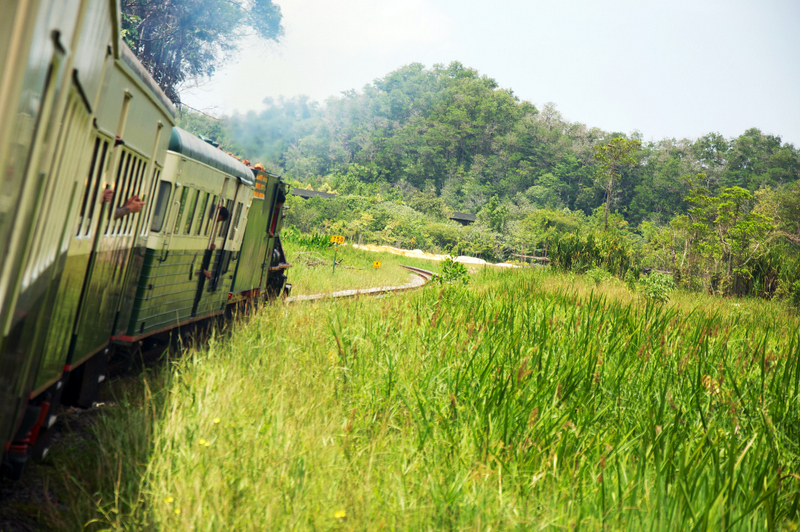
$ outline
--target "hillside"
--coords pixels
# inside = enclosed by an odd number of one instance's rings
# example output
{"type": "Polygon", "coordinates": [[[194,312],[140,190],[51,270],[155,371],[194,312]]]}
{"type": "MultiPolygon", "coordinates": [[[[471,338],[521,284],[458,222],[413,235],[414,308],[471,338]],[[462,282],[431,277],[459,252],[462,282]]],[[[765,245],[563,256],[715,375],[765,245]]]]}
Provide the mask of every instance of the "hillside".
{"type": "Polygon", "coordinates": [[[214,120],[184,113],[182,125],[213,138],[238,153],[263,162],[297,186],[338,192],[341,199],[294,201],[288,222],[302,231],[334,232],[352,238],[432,251],[476,255],[491,260],[507,260],[515,254],[562,252],[564,268],[588,269],[596,266],[622,275],[641,266],[678,271],[684,285],[726,293],[772,295],[792,293],[800,276],[800,150],[754,127],[731,139],[712,132],[700,138],[646,142],[642,133],[609,132],[565,120],[552,103],[540,108],[517,98],[512,90],[500,88],[496,81],[456,62],[446,66],[407,65],[357,91],[347,92],[320,105],[303,97],[265,102],[265,110],[214,120]],[[631,154],[631,163],[618,167],[611,187],[597,158],[598,150],[619,140],[642,143],[631,154]],[[478,224],[465,228],[447,220],[452,211],[478,214],[478,224]],[[609,199],[610,227],[598,215],[609,199]]]}

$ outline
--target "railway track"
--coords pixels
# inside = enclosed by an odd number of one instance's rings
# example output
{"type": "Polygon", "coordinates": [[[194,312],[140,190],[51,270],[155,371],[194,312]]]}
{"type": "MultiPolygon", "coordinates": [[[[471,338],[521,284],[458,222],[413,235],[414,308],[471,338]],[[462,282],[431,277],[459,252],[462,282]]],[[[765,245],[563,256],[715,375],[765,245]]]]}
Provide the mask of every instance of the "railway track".
{"type": "Polygon", "coordinates": [[[365,289],[361,289],[345,290],[331,293],[317,294],[302,296],[293,296],[285,299],[285,303],[292,303],[321,300],[332,298],[342,298],[355,297],[363,295],[379,295],[391,292],[401,292],[411,290],[423,286],[429,282],[436,274],[430,271],[415,267],[400,265],[416,276],[411,282],[405,285],[390,287],[380,287],[365,289]]]}

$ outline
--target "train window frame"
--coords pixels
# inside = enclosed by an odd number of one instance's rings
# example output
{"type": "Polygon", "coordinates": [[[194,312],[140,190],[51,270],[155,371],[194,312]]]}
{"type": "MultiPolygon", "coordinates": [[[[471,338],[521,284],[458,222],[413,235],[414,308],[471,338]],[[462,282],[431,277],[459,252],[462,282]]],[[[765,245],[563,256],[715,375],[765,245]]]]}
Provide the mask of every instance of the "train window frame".
{"type": "Polygon", "coordinates": [[[92,191],[89,196],[88,201],[88,213],[82,221],[84,227],[80,228],[77,237],[87,237],[92,233],[95,217],[95,211],[99,212],[98,206],[100,199],[100,191],[104,180],[105,168],[109,163],[108,156],[110,152],[110,141],[99,136],[101,143],[101,156],[99,161],[93,161],[95,165],[92,170],[90,177],[92,181],[92,191]]]}
{"type": "Polygon", "coordinates": [[[201,203],[199,206],[198,211],[200,215],[197,221],[195,232],[195,236],[202,236],[203,228],[203,224],[209,197],[210,197],[210,193],[205,191],[201,191],[203,198],[201,203]]]}
{"type": "Polygon", "coordinates": [[[147,212],[143,221],[140,236],[145,237],[149,234],[152,217],[154,214],[155,203],[153,200],[156,198],[160,180],[161,169],[156,165],[154,165],[152,178],[152,182],[148,198],[142,198],[146,201],[145,208],[147,212]]]}
{"type": "Polygon", "coordinates": [[[172,229],[171,234],[180,234],[179,230],[181,226],[181,222],[184,212],[185,205],[190,191],[190,187],[185,186],[183,188],[179,202],[180,204],[178,212],[176,218],[175,223],[172,229]]]}
{"type": "Polygon", "coordinates": [[[234,216],[234,220],[231,226],[231,233],[229,234],[229,238],[234,239],[238,236],[239,224],[240,224],[243,207],[243,202],[238,200],[236,207],[236,215],[234,216]]]}
{"type": "MultiPolygon", "coordinates": [[[[133,189],[135,196],[142,200],[147,199],[142,197],[142,190],[146,177],[148,162],[145,158],[139,157],[140,165],[140,169],[135,182],[133,189]]],[[[132,236],[135,230],[136,224],[134,221],[137,216],[128,216],[129,219],[128,224],[129,226],[126,235],[132,236]]]]}
{"type": "Polygon", "coordinates": [[[192,228],[197,209],[197,204],[201,191],[198,189],[191,188],[193,194],[190,194],[191,199],[188,208],[187,213],[186,220],[184,224],[184,235],[191,235],[192,231],[192,228]]]}
{"type": "Polygon", "coordinates": [[[160,180],[150,224],[150,232],[160,233],[163,228],[169,204],[169,200],[172,194],[172,183],[165,180],[160,180]]]}
{"type": "Polygon", "coordinates": [[[115,236],[119,225],[119,220],[113,218],[116,209],[122,206],[122,198],[124,194],[121,191],[125,184],[130,165],[131,154],[122,148],[119,153],[121,153],[117,170],[117,176],[113,187],[114,195],[108,207],[108,211],[106,214],[107,222],[106,227],[104,232],[104,236],[115,236]]]}
{"type": "Polygon", "coordinates": [[[233,205],[234,199],[227,199],[224,205],[228,212],[228,219],[219,224],[219,230],[218,228],[217,238],[224,237],[229,234],[229,231],[231,226],[233,205]]]}
{"type": "Polygon", "coordinates": [[[216,210],[217,203],[218,199],[219,199],[217,195],[212,193],[211,197],[212,199],[208,206],[206,223],[204,232],[204,236],[207,237],[209,236],[210,229],[213,225],[212,221],[213,219],[213,214],[216,210]]]}
{"type": "Polygon", "coordinates": [[[79,218],[76,236],[80,236],[83,225],[86,219],[87,208],[89,208],[90,201],[89,201],[94,183],[94,178],[97,171],[98,155],[100,155],[101,145],[101,138],[96,135],[91,160],[88,173],[85,178],[84,191],[79,212],[79,218]]]}
{"type": "MultiPolygon", "coordinates": [[[[133,196],[139,197],[139,189],[141,185],[141,180],[147,164],[145,160],[138,156],[134,155],[135,164],[134,165],[132,174],[129,179],[129,184],[124,201],[133,196]]],[[[135,216],[128,215],[122,218],[121,233],[126,236],[130,236],[133,232],[135,216]]]]}

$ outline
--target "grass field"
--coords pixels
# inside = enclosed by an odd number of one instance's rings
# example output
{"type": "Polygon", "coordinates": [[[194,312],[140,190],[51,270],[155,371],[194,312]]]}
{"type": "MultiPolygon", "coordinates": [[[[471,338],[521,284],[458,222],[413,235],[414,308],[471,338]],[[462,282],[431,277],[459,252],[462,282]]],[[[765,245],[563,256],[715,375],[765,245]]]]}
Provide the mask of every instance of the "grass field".
{"type": "Polygon", "coordinates": [[[800,440],[800,340],[797,317],[776,302],[710,299],[698,294],[678,294],[664,307],[647,303],[614,280],[596,286],[580,277],[533,270],[485,271],[477,272],[469,286],[430,287],[411,293],[292,306],[272,305],[253,316],[230,323],[224,337],[212,333],[176,359],[117,390],[117,405],[97,420],[97,443],[62,447],[53,459],[60,474],[62,510],[44,516],[50,526],[63,529],[168,530],[795,530],[800,510],[799,444],[800,440]]]}
{"type": "Polygon", "coordinates": [[[293,286],[292,295],[306,295],[326,293],[349,289],[404,285],[410,281],[410,272],[399,265],[415,266],[439,273],[439,262],[404,257],[390,254],[370,252],[353,248],[348,245],[339,246],[337,250],[333,247],[322,249],[309,248],[293,243],[285,243],[284,247],[288,260],[293,266],[288,272],[289,281],[293,286]],[[375,261],[381,262],[381,266],[378,270],[372,266],[375,261]],[[338,264],[333,271],[334,250],[338,264]]]}

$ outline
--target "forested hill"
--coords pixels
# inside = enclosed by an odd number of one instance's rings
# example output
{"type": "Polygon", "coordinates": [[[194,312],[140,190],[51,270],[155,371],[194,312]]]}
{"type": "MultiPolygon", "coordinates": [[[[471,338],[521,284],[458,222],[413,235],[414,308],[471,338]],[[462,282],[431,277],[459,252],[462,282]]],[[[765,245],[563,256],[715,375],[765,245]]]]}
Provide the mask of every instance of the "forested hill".
{"type": "MultiPolygon", "coordinates": [[[[605,190],[596,178],[595,147],[625,133],[604,131],[564,119],[551,103],[540,109],[517,98],[511,90],[499,88],[496,81],[456,62],[427,68],[417,62],[401,68],[363,88],[362,92],[350,91],[319,105],[303,97],[277,101],[267,100],[264,111],[230,117],[211,135],[253,159],[271,163],[286,177],[317,187],[324,182],[340,193],[376,194],[401,191],[406,198],[416,189],[434,192],[454,210],[476,213],[495,195],[512,208],[566,208],[590,213],[605,202],[605,190]]],[[[765,186],[774,188],[800,180],[800,154],[794,146],[754,127],[731,139],[712,132],[696,140],[665,139],[657,142],[645,142],[634,155],[638,163],[622,169],[611,203],[633,225],[652,218],[666,220],[688,208],[685,200],[690,191],[685,176],[694,176],[713,194],[724,187],[738,186],[753,192],[765,186]]]]}

